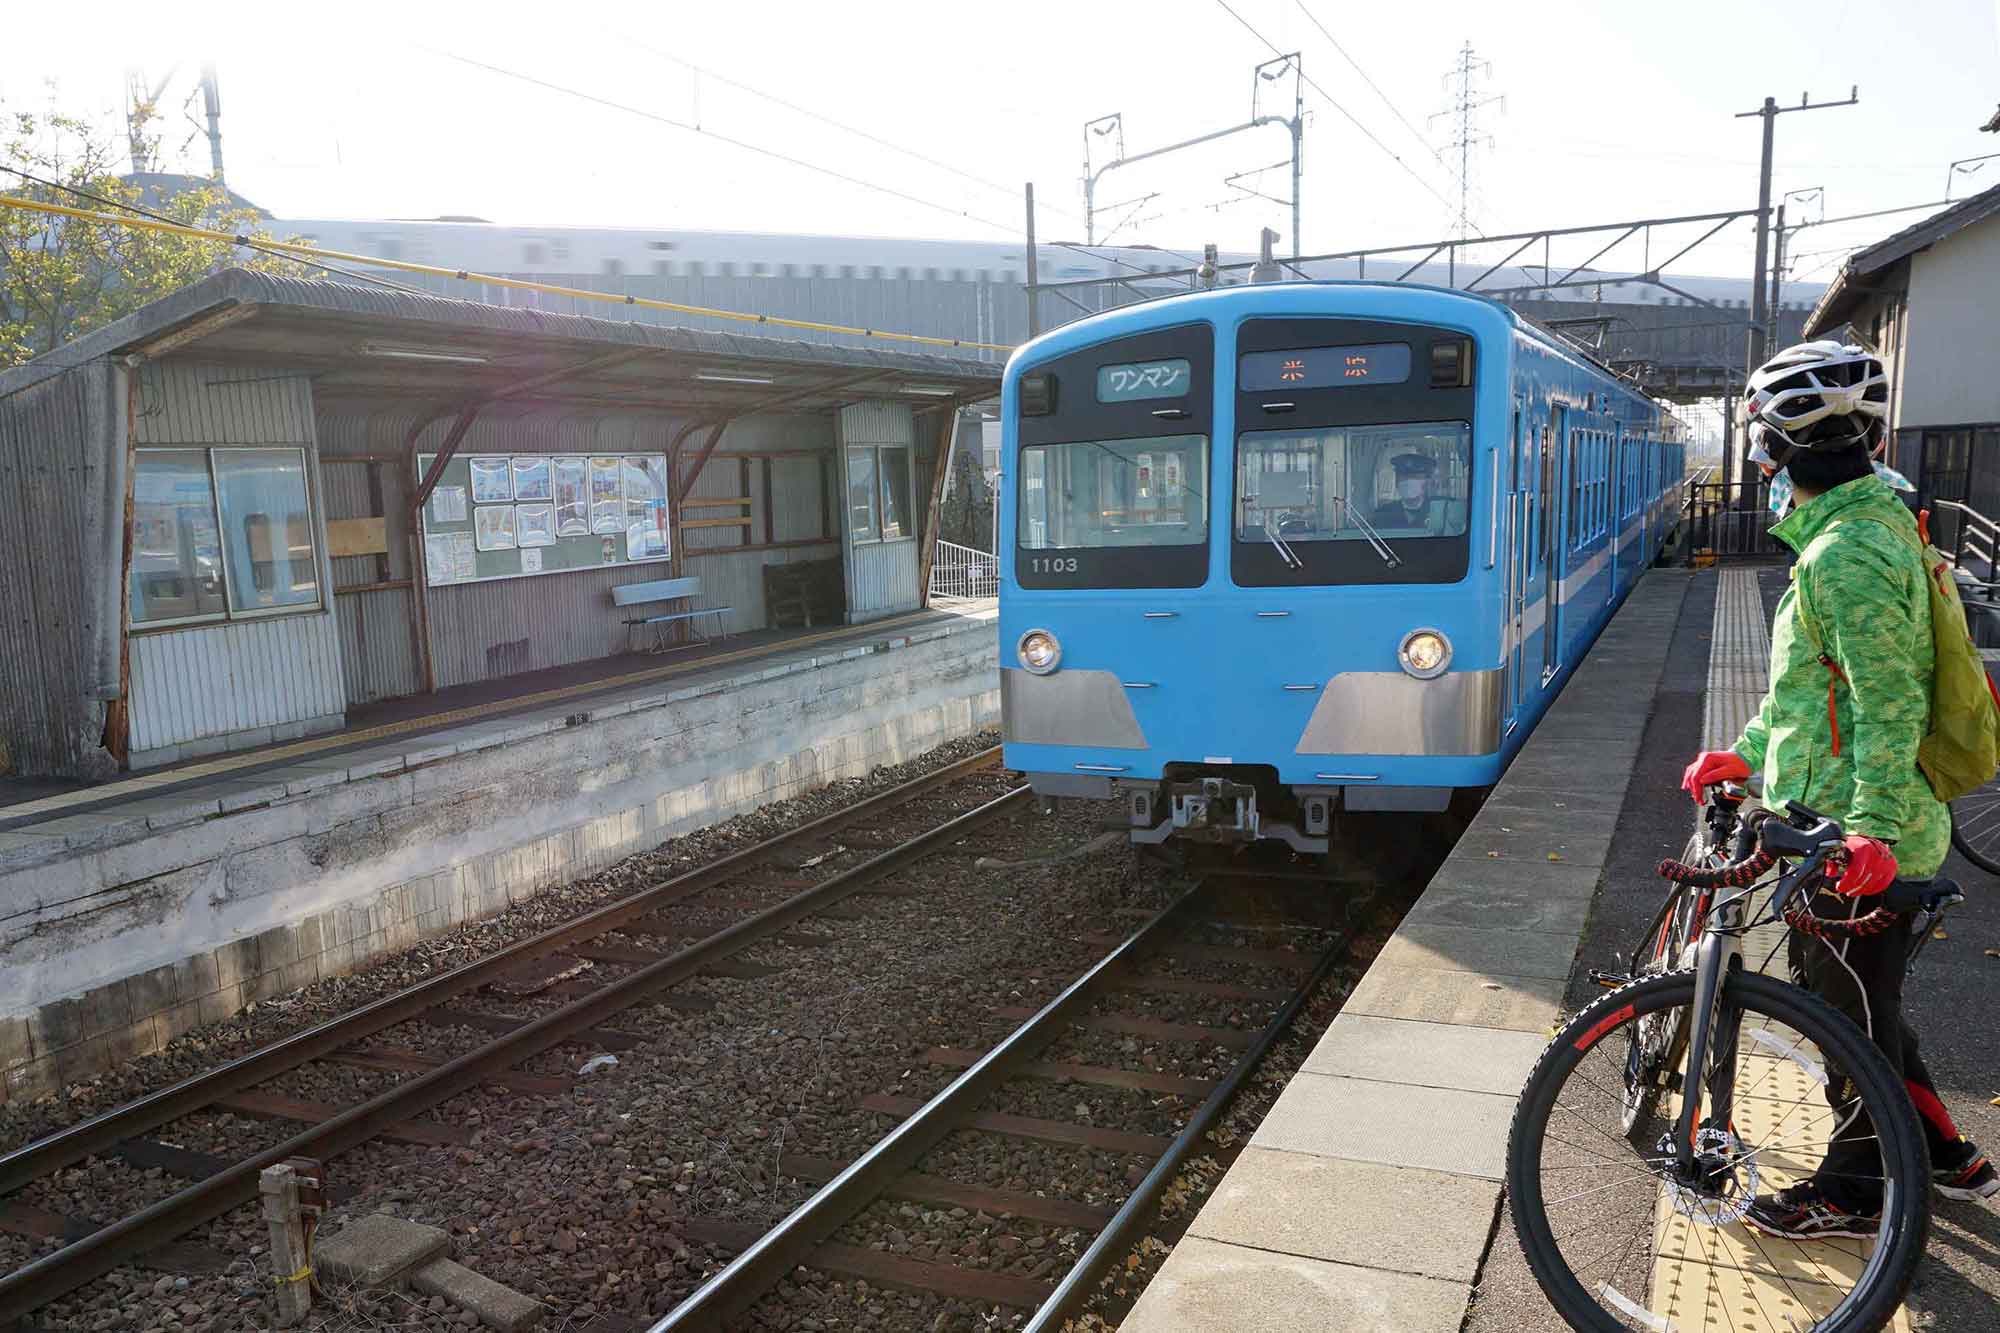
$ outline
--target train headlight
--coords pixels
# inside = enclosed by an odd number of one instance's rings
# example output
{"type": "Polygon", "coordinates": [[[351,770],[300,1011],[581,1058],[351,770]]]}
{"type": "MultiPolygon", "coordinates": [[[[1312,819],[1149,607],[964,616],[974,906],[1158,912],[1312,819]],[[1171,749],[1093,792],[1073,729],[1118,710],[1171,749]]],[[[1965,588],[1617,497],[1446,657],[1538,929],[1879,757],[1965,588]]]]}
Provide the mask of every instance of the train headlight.
{"type": "Polygon", "coordinates": [[[1034,674],[1043,675],[1053,672],[1059,664],[1061,657],[1061,645],[1051,632],[1037,628],[1025,632],[1018,641],[1017,653],[1024,668],[1034,674]]]}
{"type": "Polygon", "coordinates": [[[1398,653],[1399,662],[1407,673],[1419,679],[1432,679],[1443,674],[1449,665],[1452,654],[1451,643],[1443,633],[1434,629],[1424,628],[1412,631],[1403,638],[1398,653]]]}

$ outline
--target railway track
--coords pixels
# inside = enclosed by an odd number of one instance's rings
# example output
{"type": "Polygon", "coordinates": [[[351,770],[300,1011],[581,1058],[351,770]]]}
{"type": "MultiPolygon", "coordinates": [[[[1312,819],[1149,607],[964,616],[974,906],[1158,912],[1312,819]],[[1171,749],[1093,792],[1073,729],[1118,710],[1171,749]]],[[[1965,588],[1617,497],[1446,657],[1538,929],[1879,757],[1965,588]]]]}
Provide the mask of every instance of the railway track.
{"type": "MultiPolygon", "coordinates": [[[[518,1073],[515,1066],[561,1044],[617,1050],[641,1040],[612,1022],[639,1005],[705,1008],[712,998],[672,995],[672,988],[701,975],[760,976],[772,970],[734,957],[758,943],[809,947],[828,938],[794,929],[809,918],[841,916],[843,900],[872,891],[909,892],[879,882],[1027,805],[1030,792],[1021,786],[962,810],[972,794],[953,787],[993,785],[998,749],[984,751],[388,996],[0,1155],[0,1230],[67,1243],[0,1278],[0,1321],[20,1318],[119,1266],[162,1252],[191,1230],[255,1198],[261,1169],[294,1156],[329,1159],[377,1138],[449,1146],[469,1136],[426,1113],[477,1086],[544,1095],[563,1091],[567,1081],[518,1073]],[[94,1156],[190,1181],[168,1196],[106,1224],[56,1215],[18,1199],[23,1188],[94,1156]],[[159,1135],[176,1121],[207,1110],[295,1123],[304,1127],[261,1151],[232,1159],[181,1149],[159,1135]],[[390,1088],[355,1104],[337,1107],[299,1100],[267,1087],[282,1076],[318,1062],[376,1071],[396,1079],[390,1088]],[[476,1035],[472,1047],[446,1059],[370,1041],[391,1028],[414,1022],[476,1035]],[[703,905],[753,914],[693,938],[685,917],[703,905]],[[497,1013],[474,1006],[469,997],[483,997],[540,1012],[497,1013]],[[913,837],[902,831],[913,818],[926,826],[913,837]],[[940,821],[939,805],[962,811],[940,821]]],[[[199,1263],[202,1257],[181,1246],[165,1252],[177,1263],[199,1263]]]]}
{"type": "Polygon", "coordinates": [[[1209,923],[1198,914],[1215,899],[1215,876],[1188,889],[1111,949],[1050,1002],[1031,1012],[1002,1008],[996,1014],[1026,1019],[985,1054],[932,1050],[929,1059],[964,1071],[927,1101],[880,1096],[865,1099],[862,1106],[901,1120],[888,1134],[850,1164],[791,1158],[785,1167],[798,1178],[827,1183],[769,1231],[710,1218],[689,1224],[689,1234],[737,1257],[652,1328],[652,1333],[731,1327],[799,1268],[886,1288],[1032,1312],[1020,1328],[1048,1333],[1074,1315],[1151,1219],[1162,1194],[1203,1143],[1256,1069],[1333,969],[1346,957],[1358,928],[1351,924],[1327,932],[1316,952],[1206,945],[1188,938],[1209,923]],[[896,1254],[843,1240],[843,1228],[884,1199],[938,1209],[966,1209],[1090,1237],[1056,1282],[896,1254]],[[924,1171],[924,1158],[951,1134],[966,1131],[1150,1157],[1150,1164],[1118,1208],[967,1183],[924,1171]],[[1039,1078],[1199,1099],[1172,1136],[997,1113],[984,1109],[1008,1084],[1039,1078]],[[1212,1080],[1043,1059],[1047,1049],[1073,1031],[1093,1030],[1217,1045],[1236,1052],[1224,1076],[1212,1080]],[[1265,1006],[1269,1018],[1258,1028],[1213,1027],[1115,1013],[1122,999],[1187,996],[1265,1006]],[[1278,988],[1148,974],[1148,965],[1169,956],[1268,975],[1274,970],[1290,972],[1290,983],[1278,988]]]}

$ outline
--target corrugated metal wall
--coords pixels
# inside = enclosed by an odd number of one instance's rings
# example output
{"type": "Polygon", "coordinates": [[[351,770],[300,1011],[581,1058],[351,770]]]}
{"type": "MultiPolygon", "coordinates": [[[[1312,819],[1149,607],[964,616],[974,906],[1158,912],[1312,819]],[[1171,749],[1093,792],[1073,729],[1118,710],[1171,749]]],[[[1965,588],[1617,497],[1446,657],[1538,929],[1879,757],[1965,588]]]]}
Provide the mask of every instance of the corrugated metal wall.
{"type": "MultiPolygon", "coordinates": [[[[195,740],[341,715],[345,708],[338,630],[331,608],[318,612],[132,634],[131,749],[135,754],[195,740]]],[[[142,368],[133,428],[135,446],[289,445],[304,448],[315,510],[324,519],[327,491],[318,472],[310,380],[303,374],[172,361],[142,368]]],[[[321,588],[329,587],[330,570],[322,549],[321,588]]]]}
{"type": "MultiPolygon", "coordinates": [[[[844,569],[849,623],[855,623],[917,608],[920,602],[918,583],[920,542],[914,538],[856,543],[846,538],[843,518],[844,569]]],[[[841,468],[845,478],[846,448],[868,445],[900,445],[913,448],[916,443],[912,409],[908,404],[881,400],[868,400],[842,408],[840,415],[841,468]]],[[[928,502],[928,492],[920,502],[913,484],[913,520],[919,524],[928,502]]],[[[913,466],[913,473],[927,475],[929,469],[913,466]]]]}
{"type": "Polygon", "coordinates": [[[134,754],[200,739],[342,715],[345,708],[338,641],[326,614],[281,616],[132,636],[131,648],[132,748],[134,754]]]}
{"type": "MultiPolygon", "coordinates": [[[[737,525],[684,529],[676,534],[684,572],[703,579],[702,605],[729,605],[731,633],[765,626],[761,567],[837,555],[837,542],[702,555],[704,549],[819,540],[823,536],[821,462],[817,457],[771,459],[768,489],[762,459],[741,459],[739,453],[814,450],[831,457],[834,423],[826,416],[750,417],[730,425],[688,498],[717,499],[751,496],[748,529],[737,525]]],[[[623,614],[609,603],[610,587],[669,576],[665,566],[621,566],[428,589],[433,663],[438,688],[611,656],[627,649],[623,614]]],[[[461,445],[461,453],[596,454],[662,452],[682,422],[655,414],[494,409],[476,421],[461,445]]],[[[415,617],[412,591],[400,588],[336,597],[349,700],[359,702],[415,692],[421,685],[411,626],[415,617]]],[[[329,517],[389,516],[388,578],[409,578],[406,513],[414,478],[405,463],[327,462],[329,517]],[[381,508],[370,489],[369,472],[379,475],[381,508]]],[[[398,457],[416,419],[405,410],[322,407],[318,429],[325,458],[398,457]]],[[[338,587],[377,582],[380,567],[372,555],[335,561],[338,587]]],[[[736,506],[688,508],[683,517],[726,517],[746,512],[736,506]]],[[[419,451],[441,442],[449,422],[432,425],[419,451]]]]}
{"type": "Polygon", "coordinates": [[[0,747],[9,751],[0,771],[99,777],[113,768],[101,746],[103,705],[88,698],[93,598],[85,580],[105,576],[101,556],[86,550],[86,513],[108,482],[112,426],[108,363],[99,361],[71,370],[0,401],[0,534],[7,534],[8,555],[0,564],[0,747]]]}

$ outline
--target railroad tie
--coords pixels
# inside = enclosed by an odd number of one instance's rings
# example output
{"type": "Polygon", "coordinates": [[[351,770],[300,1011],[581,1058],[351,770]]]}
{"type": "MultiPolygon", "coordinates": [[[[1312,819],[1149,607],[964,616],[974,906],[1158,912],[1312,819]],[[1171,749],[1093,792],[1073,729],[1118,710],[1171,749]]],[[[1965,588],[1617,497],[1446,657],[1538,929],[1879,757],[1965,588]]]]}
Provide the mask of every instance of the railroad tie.
{"type": "MultiPolygon", "coordinates": [[[[805,1265],[822,1271],[863,1280],[887,1288],[1023,1309],[1036,1309],[1055,1291],[1052,1283],[904,1257],[861,1247],[828,1243],[816,1247],[806,1258],[805,1265]]],[[[741,1254],[763,1235],[757,1227],[696,1218],[685,1221],[688,1238],[741,1254]]]]}
{"type": "MultiPolygon", "coordinates": [[[[309,1124],[321,1124],[343,1113],[347,1108],[329,1104],[249,1091],[220,1098],[210,1104],[210,1109],[258,1119],[283,1120],[309,1124]]],[[[473,1130],[421,1118],[397,1122],[382,1131],[379,1137],[388,1141],[424,1146],[466,1146],[472,1142],[473,1130]]]]}
{"type": "MultiPolygon", "coordinates": [[[[1094,1231],[1102,1228],[1115,1213],[1113,1208],[1009,1190],[967,1185],[942,1177],[911,1171],[900,1176],[883,1189],[884,1196],[939,1208],[961,1208],[996,1215],[1012,1215],[1057,1226],[1094,1231]]],[[[846,1169],[847,1162],[787,1153],[780,1158],[779,1174],[824,1184],[846,1169]]]]}
{"type": "MultiPolygon", "coordinates": [[[[1204,1042],[1245,1050],[1255,1044],[1258,1034],[1254,1031],[1175,1023],[1143,1017],[1117,1014],[1087,1015],[1071,1021],[1076,1025],[1091,1030],[1162,1040],[1204,1042]]],[[[1039,1010],[1026,1006],[999,1006],[992,1011],[994,1017],[1019,1021],[1032,1018],[1039,1010]]]]}
{"type": "MultiPolygon", "coordinates": [[[[1163,1156],[1172,1143],[1168,1137],[1067,1122],[999,1113],[976,1112],[959,1119],[958,1126],[1009,1137],[1153,1157],[1163,1156]]],[[[902,1119],[912,1116],[926,1104],[922,1099],[885,1094],[872,1094],[860,1100],[861,1109],[902,1119]]]]}
{"type": "MultiPolygon", "coordinates": [[[[0,1231],[32,1239],[71,1243],[102,1230],[109,1224],[85,1218],[71,1218],[13,1199],[0,1202],[0,1231]]],[[[133,1261],[139,1268],[176,1275],[223,1273],[230,1267],[227,1256],[206,1246],[172,1240],[141,1253],[133,1261]]]]}
{"type": "MultiPolygon", "coordinates": [[[[436,1026],[460,1026],[497,1035],[505,1035],[525,1026],[532,1020],[517,1017],[484,1014],[439,1006],[418,1015],[421,1021],[436,1026]]],[[[602,1027],[593,1027],[566,1040],[565,1044],[596,1045],[612,1051],[635,1049],[649,1039],[637,1033],[602,1027]]]]}
{"type": "MultiPolygon", "coordinates": [[[[1037,1061],[1020,1065],[1010,1072],[1015,1076],[1174,1095],[1198,1100],[1213,1091],[1216,1080],[1142,1071],[1131,1071],[1108,1067],[1037,1061]]],[[[939,1047],[928,1050],[925,1057],[929,1063],[946,1068],[967,1069],[982,1058],[984,1053],[979,1051],[939,1047]]]]}

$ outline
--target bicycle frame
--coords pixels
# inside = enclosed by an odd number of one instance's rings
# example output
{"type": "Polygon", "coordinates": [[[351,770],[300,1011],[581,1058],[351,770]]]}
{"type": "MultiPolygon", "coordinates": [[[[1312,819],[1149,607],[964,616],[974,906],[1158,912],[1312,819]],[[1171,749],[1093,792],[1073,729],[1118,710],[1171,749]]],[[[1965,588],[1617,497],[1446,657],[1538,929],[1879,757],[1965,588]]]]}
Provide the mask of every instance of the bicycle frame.
{"type": "MultiPolygon", "coordinates": [[[[1675,1131],[1675,1165],[1683,1180],[1693,1181],[1701,1127],[1729,1128],[1733,1111],[1736,1054],[1739,1035],[1734,1020],[1724,1023],[1719,1001],[1730,972],[1742,967],[1742,934],[1764,919],[1782,919],[1786,906],[1839,843],[1837,826],[1823,820],[1815,830],[1792,830],[1793,851],[1805,853],[1794,869],[1781,874],[1763,918],[1749,910],[1756,886],[1725,896],[1712,907],[1696,952],[1696,986],[1682,1087],[1682,1104],[1675,1131]],[[1718,1053],[1712,1069],[1709,1054],[1712,1047],[1718,1053]]],[[[1756,827],[1747,821],[1738,837],[1754,837],[1756,827]]],[[[1775,819],[1767,821],[1780,829],[1787,827],[1775,819]]]]}

